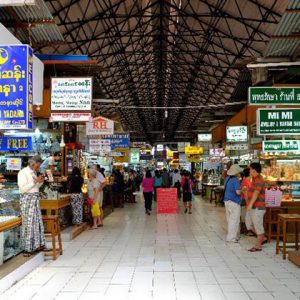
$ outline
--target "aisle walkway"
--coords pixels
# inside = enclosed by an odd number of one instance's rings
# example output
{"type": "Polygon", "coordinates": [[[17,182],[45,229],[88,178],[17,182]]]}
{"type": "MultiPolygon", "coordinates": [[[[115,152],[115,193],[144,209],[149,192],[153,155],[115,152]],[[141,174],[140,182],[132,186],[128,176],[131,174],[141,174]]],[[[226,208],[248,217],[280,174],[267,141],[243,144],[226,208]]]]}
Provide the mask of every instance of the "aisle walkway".
{"type": "Polygon", "coordinates": [[[240,244],[227,245],[224,241],[225,229],[224,208],[217,208],[197,198],[193,215],[185,215],[181,212],[177,215],[158,215],[154,213],[149,217],[144,214],[142,203],[126,205],[125,209],[118,209],[105,220],[105,226],[100,229],[86,231],[73,241],[64,245],[64,254],[55,261],[48,261],[4,294],[0,295],[0,299],[23,299],[57,299],[61,300],[76,299],[176,299],[180,300],[205,299],[215,300],[222,299],[238,300],[249,299],[300,299],[300,269],[289,262],[274,254],[274,244],[266,246],[263,252],[250,254],[247,250],[253,243],[253,238],[243,238],[240,244]]]}

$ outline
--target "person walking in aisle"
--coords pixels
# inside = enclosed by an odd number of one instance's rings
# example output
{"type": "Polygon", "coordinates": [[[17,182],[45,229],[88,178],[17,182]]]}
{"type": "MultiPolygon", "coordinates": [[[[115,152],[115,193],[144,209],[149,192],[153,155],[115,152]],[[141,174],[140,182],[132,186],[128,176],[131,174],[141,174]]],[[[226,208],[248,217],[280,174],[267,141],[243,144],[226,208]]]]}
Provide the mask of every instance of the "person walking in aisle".
{"type": "Polygon", "coordinates": [[[192,202],[191,204],[192,198],[192,187],[193,183],[190,177],[190,173],[187,171],[185,171],[184,175],[182,178],[182,182],[181,182],[183,193],[183,202],[185,209],[184,213],[188,213],[187,212],[190,214],[192,213],[191,208],[192,210],[192,202]]]}
{"type": "Polygon", "coordinates": [[[21,234],[21,241],[22,247],[25,251],[23,255],[27,257],[31,256],[34,251],[41,250],[45,250],[45,243],[44,228],[41,214],[40,205],[40,195],[39,190],[44,182],[44,175],[37,175],[37,171],[38,171],[41,165],[42,161],[40,156],[36,155],[28,160],[28,166],[22,169],[18,174],[18,184],[20,192],[20,204],[22,221],[21,234]]]}
{"type": "Polygon", "coordinates": [[[162,178],[162,187],[167,188],[171,187],[170,186],[169,175],[166,168],[163,169],[162,178]]]}
{"type": "Polygon", "coordinates": [[[154,181],[151,175],[151,173],[149,169],[146,173],[146,177],[143,179],[142,183],[144,199],[145,199],[145,213],[148,215],[150,215],[150,211],[152,211],[152,202],[154,185],[154,181]]]}
{"type": "Polygon", "coordinates": [[[243,192],[241,195],[242,200],[241,205],[241,225],[240,232],[241,234],[245,234],[248,236],[255,236],[255,233],[250,230],[251,231],[248,231],[246,226],[246,222],[247,206],[246,199],[248,199],[248,194],[251,184],[250,168],[246,167],[248,168],[245,168],[242,175],[243,175],[243,177],[241,185],[243,192]]]}
{"type": "Polygon", "coordinates": [[[241,193],[240,174],[243,170],[238,164],[233,164],[230,168],[227,173],[227,177],[224,183],[225,187],[224,196],[224,201],[225,205],[227,222],[228,224],[227,229],[227,233],[226,242],[232,242],[236,243],[239,241],[238,234],[241,212],[241,193]]]}
{"type": "Polygon", "coordinates": [[[255,246],[248,250],[251,252],[262,251],[262,245],[268,241],[264,234],[264,228],[263,223],[265,211],[265,183],[263,178],[261,174],[262,169],[260,163],[250,163],[250,175],[252,178],[251,186],[248,192],[247,208],[246,221],[246,225],[248,230],[255,231],[257,237],[255,246]]]}
{"type": "Polygon", "coordinates": [[[68,178],[69,193],[71,193],[70,201],[71,205],[72,217],[72,224],[74,225],[78,225],[82,224],[83,220],[83,206],[84,200],[83,195],[81,189],[84,182],[84,180],[78,167],[74,167],[72,171],[72,174],[68,178]]]}
{"type": "Polygon", "coordinates": [[[92,229],[97,229],[97,227],[102,227],[103,223],[101,218],[100,203],[100,184],[98,180],[97,179],[97,171],[94,169],[89,169],[88,174],[89,177],[87,186],[88,192],[88,196],[93,202],[91,206],[91,211],[93,219],[93,224],[92,229]]]}
{"type": "Polygon", "coordinates": [[[178,171],[178,169],[175,169],[172,177],[172,186],[175,188],[177,188],[177,196],[179,200],[181,197],[181,176],[178,171]]]}
{"type": "Polygon", "coordinates": [[[162,186],[162,178],[160,173],[159,170],[155,170],[154,183],[154,201],[157,201],[157,188],[161,188],[162,186]]]}

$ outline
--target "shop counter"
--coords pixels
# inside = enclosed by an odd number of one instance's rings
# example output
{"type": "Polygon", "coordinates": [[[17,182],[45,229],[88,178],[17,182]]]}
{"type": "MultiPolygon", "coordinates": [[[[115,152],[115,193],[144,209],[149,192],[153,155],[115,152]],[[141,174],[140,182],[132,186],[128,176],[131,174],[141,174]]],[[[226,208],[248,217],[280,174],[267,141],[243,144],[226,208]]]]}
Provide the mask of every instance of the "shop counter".
{"type": "Polygon", "coordinates": [[[21,217],[17,216],[0,216],[0,232],[2,232],[16,227],[21,225],[22,221],[21,222],[21,217]]]}

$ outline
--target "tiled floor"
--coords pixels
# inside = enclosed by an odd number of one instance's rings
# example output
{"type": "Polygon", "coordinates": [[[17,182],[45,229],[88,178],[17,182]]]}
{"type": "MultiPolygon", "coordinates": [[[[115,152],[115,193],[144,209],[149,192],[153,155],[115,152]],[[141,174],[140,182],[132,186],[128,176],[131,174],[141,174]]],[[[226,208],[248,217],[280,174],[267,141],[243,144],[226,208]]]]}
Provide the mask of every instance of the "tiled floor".
{"type": "Polygon", "coordinates": [[[70,243],[64,243],[64,254],[55,261],[48,261],[2,295],[0,299],[44,299],[87,299],[176,299],[180,300],[205,299],[213,300],[224,299],[236,300],[251,299],[276,299],[281,300],[300,299],[300,269],[289,262],[274,254],[274,243],[267,245],[261,253],[251,253],[246,250],[253,245],[253,238],[242,238],[240,244],[226,244],[224,240],[226,223],[224,208],[216,207],[197,198],[192,215],[185,215],[181,212],[177,215],[158,215],[145,216],[141,202],[137,204],[129,204],[123,209],[118,209],[105,220],[105,226],[99,229],[86,231],[70,243]]]}

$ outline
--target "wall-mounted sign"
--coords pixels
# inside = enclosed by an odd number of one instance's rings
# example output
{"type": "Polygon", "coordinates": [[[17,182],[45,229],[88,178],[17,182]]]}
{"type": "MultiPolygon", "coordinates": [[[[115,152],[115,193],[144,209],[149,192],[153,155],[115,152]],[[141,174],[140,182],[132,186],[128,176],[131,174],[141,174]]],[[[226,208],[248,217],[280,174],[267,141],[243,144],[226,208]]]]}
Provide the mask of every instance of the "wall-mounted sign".
{"type": "Polygon", "coordinates": [[[185,154],[199,155],[203,154],[203,149],[202,147],[192,146],[186,146],[185,149],[185,154]]]}
{"type": "Polygon", "coordinates": [[[104,135],[113,134],[114,132],[114,123],[113,121],[103,117],[96,117],[98,118],[94,118],[91,122],[86,123],[86,134],[89,135],[104,135]]]}
{"type": "Polygon", "coordinates": [[[300,134],[300,109],[294,109],[257,109],[257,129],[258,135],[291,135],[300,134]]]}
{"type": "Polygon", "coordinates": [[[14,45],[10,46],[0,46],[0,129],[32,129],[33,115],[33,56],[32,49],[27,45],[14,45]]]}
{"type": "Polygon", "coordinates": [[[249,149],[249,145],[246,143],[241,143],[239,144],[226,144],[226,150],[247,150],[249,149]]]}
{"type": "Polygon", "coordinates": [[[7,136],[4,136],[0,137],[0,151],[28,151],[32,150],[32,137],[23,137],[7,136]]]}
{"type": "Polygon", "coordinates": [[[248,138],[248,133],[247,126],[227,126],[226,129],[226,141],[229,142],[247,142],[248,138]]]}
{"type": "Polygon", "coordinates": [[[271,140],[269,141],[263,141],[263,152],[295,152],[300,151],[300,141],[298,140],[271,140]]]}
{"type": "Polygon", "coordinates": [[[138,148],[131,148],[130,151],[130,163],[135,164],[139,164],[140,160],[140,152],[138,148]]]}
{"type": "Polygon", "coordinates": [[[130,137],[129,133],[114,133],[116,134],[102,136],[101,139],[104,140],[110,140],[111,145],[111,149],[113,150],[117,148],[129,148],[130,142],[130,137]]]}
{"type": "Polygon", "coordinates": [[[49,122],[87,122],[91,120],[92,120],[92,118],[91,113],[51,113],[51,115],[49,119],[49,122]]]}
{"type": "Polygon", "coordinates": [[[132,148],[138,148],[142,149],[146,147],[146,142],[132,142],[131,145],[132,148]]]}
{"type": "Polygon", "coordinates": [[[95,145],[110,146],[111,142],[110,140],[96,139],[89,139],[89,145],[95,145]]]}
{"type": "Polygon", "coordinates": [[[6,167],[7,171],[8,170],[14,171],[21,170],[22,163],[22,159],[20,158],[7,158],[6,167]]]}
{"type": "Polygon", "coordinates": [[[250,87],[248,91],[248,100],[250,105],[300,105],[300,88],[288,87],[250,87]]]}
{"type": "Polygon", "coordinates": [[[198,142],[210,142],[212,139],[212,134],[210,133],[206,133],[208,134],[198,134],[198,142]]]}
{"type": "Polygon", "coordinates": [[[210,156],[221,157],[225,156],[225,150],[222,148],[217,148],[213,149],[209,149],[209,154],[210,156]]]}
{"type": "Polygon", "coordinates": [[[91,110],[92,100],[92,77],[80,77],[62,78],[53,77],[51,80],[51,111],[84,111],[91,110]]]}

